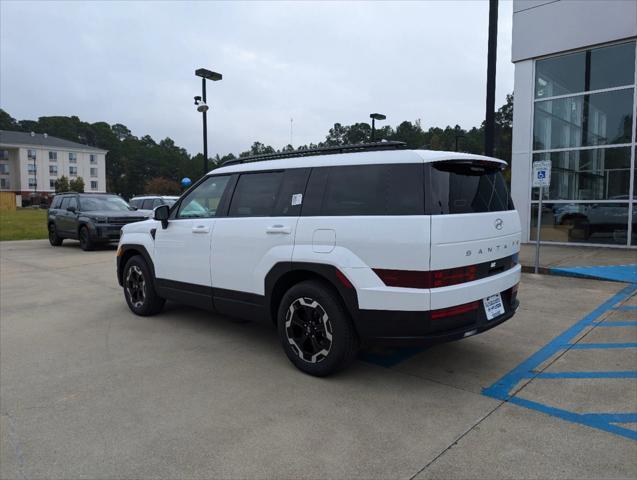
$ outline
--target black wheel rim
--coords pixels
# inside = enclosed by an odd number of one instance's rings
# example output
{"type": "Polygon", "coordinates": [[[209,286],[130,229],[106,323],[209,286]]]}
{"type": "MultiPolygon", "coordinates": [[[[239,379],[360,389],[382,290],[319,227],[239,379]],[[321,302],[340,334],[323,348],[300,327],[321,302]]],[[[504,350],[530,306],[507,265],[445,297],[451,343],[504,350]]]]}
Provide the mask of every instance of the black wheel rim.
{"type": "Polygon", "coordinates": [[[285,321],[285,332],[288,343],[297,356],[308,363],[319,363],[328,356],[332,346],[332,328],[329,317],[323,307],[315,300],[304,296],[293,301],[287,311],[285,321]]]}
{"type": "Polygon", "coordinates": [[[135,308],[139,308],[143,306],[146,297],[145,290],[145,280],[142,272],[139,266],[133,264],[127,271],[125,283],[126,293],[131,303],[135,308]]]}
{"type": "Polygon", "coordinates": [[[88,233],[85,228],[80,231],[80,243],[82,246],[86,246],[88,243],[88,233]]]}
{"type": "Polygon", "coordinates": [[[53,241],[57,240],[56,239],[55,227],[51,226],[49,228],[49,239],[53,241]]]}

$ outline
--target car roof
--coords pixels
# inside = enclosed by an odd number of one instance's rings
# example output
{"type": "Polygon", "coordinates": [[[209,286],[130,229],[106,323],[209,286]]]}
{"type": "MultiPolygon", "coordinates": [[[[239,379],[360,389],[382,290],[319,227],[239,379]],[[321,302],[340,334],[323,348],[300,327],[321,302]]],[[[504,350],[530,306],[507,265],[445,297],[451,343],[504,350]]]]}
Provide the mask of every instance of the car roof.
{"type": "Polygon", "coordinates": [[[298,157],[293,157],[269,160],[253,161],[242,163],[235,163],[212,170],[209,174],[218,174],[266,170],[275,170],[289,168],[359,165],[399,163],[426,163],[449,160],[468,160],[485,161],[506,164],[503,160],[481,155],[446,151],[399,149],[401,150],[391,150],[371,151],[305,156],[300,153],[298,157]]]}
{"type": "Polygon", "coordinates": [[[180,196],[166,195],[143,195],[141,196],[135,196],[131,198],[131,200],[148,199],[160,198],[165,199],[178,199],[179,197],[180,196]]]}

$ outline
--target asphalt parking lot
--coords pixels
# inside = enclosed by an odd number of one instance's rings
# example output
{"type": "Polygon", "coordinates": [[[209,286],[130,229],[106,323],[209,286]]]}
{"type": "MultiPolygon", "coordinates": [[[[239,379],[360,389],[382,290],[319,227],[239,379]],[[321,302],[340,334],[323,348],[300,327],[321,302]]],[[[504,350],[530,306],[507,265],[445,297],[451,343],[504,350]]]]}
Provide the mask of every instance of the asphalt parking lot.
{"type": "Polygon", "coordinates": [[[46,241],[0,242],[0,476],[4,478],[407,478],[637,478],[637,286],[565,277],[524,275],[519,294],[521,307],[515,318],[482,335],[422,350],[364,352],[348,371],[325,380],[309,377],[296,370],[282,353],[274,330],[257,324],[239,323],[201,311],[170,304],[158,317],[140,318],[129,312],[115,277],[115,250],[82,252],[74,241],[53,249],[46,241]]]}

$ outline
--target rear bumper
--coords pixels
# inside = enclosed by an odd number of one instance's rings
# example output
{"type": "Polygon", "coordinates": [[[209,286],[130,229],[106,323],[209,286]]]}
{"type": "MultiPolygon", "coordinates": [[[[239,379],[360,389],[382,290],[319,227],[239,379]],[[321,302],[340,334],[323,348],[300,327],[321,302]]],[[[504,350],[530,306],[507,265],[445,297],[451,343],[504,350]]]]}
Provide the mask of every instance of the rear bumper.
{"type": "Polygon", "coordinates": [[[515,313],[519,305],[516,293],[513,288],[500,292],[505,312],[492,320],[488,320],[482,302],[475,311],[441,319],[432,319],[430,311],[399,311],[377,310],[360,310],[355,322],[361,340],[366,344],[376,344],[402,346],[428,345],[460,339],[486,331],[510,319],[515,313]]]}

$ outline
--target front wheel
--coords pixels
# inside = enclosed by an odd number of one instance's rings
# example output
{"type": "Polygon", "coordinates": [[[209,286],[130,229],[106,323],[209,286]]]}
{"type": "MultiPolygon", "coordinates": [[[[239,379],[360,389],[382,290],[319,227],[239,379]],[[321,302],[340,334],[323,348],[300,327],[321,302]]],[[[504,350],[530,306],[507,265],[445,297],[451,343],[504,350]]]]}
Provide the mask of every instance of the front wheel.
{"type": "Polygon", "coordinates": [[[136,314],[142,316],[147,316],[159,313],[162,309],[166,300],[158,296],[155,290],[150,270],[142,256],[134,256],[125,264],[123,275],[123,283],[125,299],[131,311],[136,314]]]}
{"type": "Polygon", "coordinates": [[[85,251],[92,251],[95,247],[94,242],[91,240],[89,231],[87,227],[85,226],[80,228],[79,235],[80,248],[85,251]]]}
{"type": "Polygon", "coordinates": [[[358,339],[349,316],[337,294],[328,286],[320,282],[306,281],[293,286],[284,296],[278,309],[278,332],[284,351],[292,363],[303,372],[316,376],[327,376],[347,366],[355,357],[358,350],[358,339]]]}

